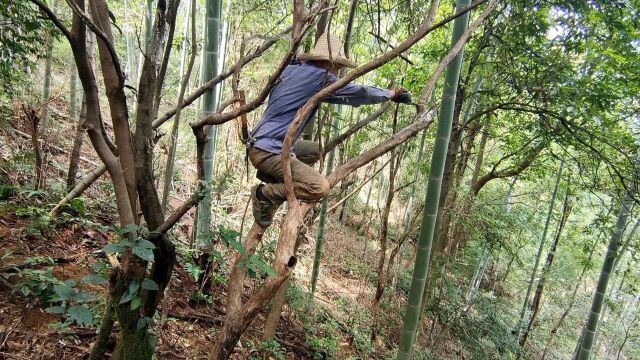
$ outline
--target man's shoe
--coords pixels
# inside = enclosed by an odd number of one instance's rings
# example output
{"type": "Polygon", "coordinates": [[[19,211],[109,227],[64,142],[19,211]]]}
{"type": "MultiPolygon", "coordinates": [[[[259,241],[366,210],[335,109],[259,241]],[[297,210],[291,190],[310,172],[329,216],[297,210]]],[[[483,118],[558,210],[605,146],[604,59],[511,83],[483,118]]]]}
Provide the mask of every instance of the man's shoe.
{"type": "Polygon", "coordinates": [[[270,226],[272,222],[273,216],[275,212],[279,206],[279,204],[275,204],[267,200],[262,200],[258,199],[257,192],[261,184],[260,184],[253,187],[251,191],[252,205],[252,212],[255,220],[261,227],[266,228],[270,226]]]}

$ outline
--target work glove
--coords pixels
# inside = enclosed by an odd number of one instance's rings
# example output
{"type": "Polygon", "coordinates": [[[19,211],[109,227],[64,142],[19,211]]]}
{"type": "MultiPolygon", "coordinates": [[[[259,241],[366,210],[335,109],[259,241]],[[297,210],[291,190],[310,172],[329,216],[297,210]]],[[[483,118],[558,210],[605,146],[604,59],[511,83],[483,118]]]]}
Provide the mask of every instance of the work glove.
{"type": "Polygon", "coordinates": [[[394,95],[391,99],[391,101],[398,103],[409,104],[411,104],[412,101],[410,93],[408,93],[406,89],[402,88],[399,88],[394,90],[394,95]]]}

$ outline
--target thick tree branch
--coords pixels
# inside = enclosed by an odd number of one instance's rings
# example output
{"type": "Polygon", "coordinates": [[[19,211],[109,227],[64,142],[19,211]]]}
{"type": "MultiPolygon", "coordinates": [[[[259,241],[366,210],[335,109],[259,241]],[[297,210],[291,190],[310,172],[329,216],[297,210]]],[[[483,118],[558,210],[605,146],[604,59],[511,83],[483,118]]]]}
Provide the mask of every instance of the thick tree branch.
{"type": "Polygon", "coordinates": [[[543,141],[531,149],[526,155],[521,162],[511,167],[500,170],[493,169],[488,173],[478,179],[478,181],[471,186],[471,190],[476,196],[488,181],[498,178],[505,178],[519,175],[523,171],[530,166],[547,144],[543,141]]]}
{"type": "Polygon", "coordinates": [[[163,235],[173,227],[181,218],[203,198],[203,193],[200,191],[196,191],[191,197],[177,208],[162,224],[152,231],[150,232],[150,236],[154,238],[159,237],[163,235]]]}
{"type": "Polygon", "coordinates": [[[99,38],[103,41],[112,59],[113,65],[118,75],[119,81],[121,82],[121,86],[124,86],[124,82],[125,78],[120,65],[119,60],[117,53],[109,36],[102,31],[76,3],[72,0],[66,0],[69,5],[74,13],[79,16],[83,23],[93,31],[96,35],[99,38]]]}
{"type": "Polygon", "coordinates": [[[60,30],[70,43],[74,42],[73,41],[72,35],[70,31],[62,23],[48,6],[43,2],[39,0],[29,0],[33,3],[39,7],[41,11],[43,11],[59,30],[60,30]]]}

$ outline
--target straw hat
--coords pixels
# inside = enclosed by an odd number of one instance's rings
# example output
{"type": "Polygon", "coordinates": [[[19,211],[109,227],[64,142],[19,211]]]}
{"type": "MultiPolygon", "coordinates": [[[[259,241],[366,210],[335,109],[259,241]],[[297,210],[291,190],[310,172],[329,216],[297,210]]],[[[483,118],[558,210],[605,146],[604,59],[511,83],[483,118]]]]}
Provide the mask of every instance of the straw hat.
{"type": "Polygon", "coordinates": [[[356,64],[347,59],[345,55],[344,55],[342,43],[336,35],[324,32],[318,40],[313,50],[308,53],[303,53],[296,56],[300,60],[308,61],[317,60],[322,60],[334,62],[343,66],[350,67],[355,67],[356,64]]]}

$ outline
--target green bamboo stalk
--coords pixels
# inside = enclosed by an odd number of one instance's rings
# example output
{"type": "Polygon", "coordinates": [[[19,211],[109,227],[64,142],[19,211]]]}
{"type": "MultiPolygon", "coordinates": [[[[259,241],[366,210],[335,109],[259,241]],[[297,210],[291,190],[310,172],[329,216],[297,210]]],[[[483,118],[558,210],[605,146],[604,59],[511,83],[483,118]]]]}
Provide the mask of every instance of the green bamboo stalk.
{"type": "MultiPolygon", "coordinates": [[[[618,252],[627,220],[630,214],[630,210],[635,201],[634,197],[637,193],[637,175],[635,174],[627,190],[626,195],[622,203],[615,227],[610,239],[604,261],[601,270],[597,286],[594,295],[591,308],[587,322],[583,329],[583,335],[579,343],[580,350],[574,359],[581,360],[590,360],[593,350],[594,340],[605,298],[607,288],[618,252]]],[[[636,159],[636,168],[640,160],[636,159]]]]}
{"type": "MultiPolygon", "coordinates": [[[[442,101],[438,122],[437,133],[432,156],[429,176],[425,198],[425,209],[423,213],[423,217],[409,296],[397,358],[399,360],[410,359],[412,355],[412,350],[420,317],[421,305],[427,277],[437,215],[446,155],[449,144],[454,110],[464,50],[461,50],[459,54],[451,61],[446,70],[442,101]]],[[[468,28],[469,12],[455,19],[451,45],[452,47],[468,28]]],[[[471,0],[456,0],[456,10],[470,6],[471,0]]]]}
{"type": "MultiPolygon", "coordinates": [[[[625,276],[620,276],[619,271],[619,267],[621,266],[620,261],[624,259],[629,244],[633,239],[640,223],[640,220],[638,220],[624,242],[617,255],[612,268],[610,281],[612,283],[607,296],[606,295],[605,301],[617,303],[619,292],[623,285],[625,276]]],[[[597,345],[600,332],[600,327],[604,326],[608,321],[607,313],[608,307],[604,307],[600,315],[599,326],[595,333],[593,343],[597,345]]],[[[626,224],[622,235],[623,237],[627,226],[626,224]]],[[[596,356],[597,352],[591,355],[596,356]]]]}
{"type": "Polygon", "coordinates": [[[150,40],[151,40],[153,23],[153,6],[154,0],[146,0],[145,15],[145,37],[144,41],[145,51],[147,53],[150,40]]]}
{"type": "MultiPolygon", "coordinates": [[[[218,71],[218,63],[220,43],[221,6],[222,0],[206,0],[205,29],[206,33],[205,42],[205,52],[203,62],[203,74],[202,83],[204,83],[217,75],[218,71]]],[[[212,196],[210,186],[206,186],[205,196],[198,206],[197,231],[196,239],[199,247],[206,247],[211,238],[211,210],[212,196]]],[[[213,178],[213,171],[215,167],[215,144],[217,136],[217,126],[209,126],[207,133],[207,138],[204,151],[204,180],[206,184],[211,185],[213,178]]],[[[211,113],[216,111],[218,106],[218,96],[219,86],[217,86],[203,95],[203,112],[202,116],[206,116],[211,113]]]]}
{"type": "Polygon", "coordinates": [[[523,303],[518,322],[515,329],[516,339],[520,340],[521,332],[523,323],[526,316],[528,306],[535,279],[544,247],[556,200],[562,173],[564,166],[564,160],[561,161],[557,174],[554,188],[548,211],[542,236],[537,254],[535,260],[527,290],[523,303]]]}
{"type": "MultiPolygon", "coordinates": [[[[315,250],[311,279],[311,293],[314,294],[316,289],[322,252],[327,217],[328,201],[329,196],[328,195],[323,198],[321,208],[315,250]]],[[[335,148],[329,153],[325,173],[328,176],[333,170],[335,158],[335,148]]],[[[329,130],[328,138],[331,138],[333,132],[340,127],[340,117],[336,116],[333,120],[331,128],[329,130]]],[[[341,113],[342,109],[342,105],[338,107],[338,112],[341,113]]]]}

